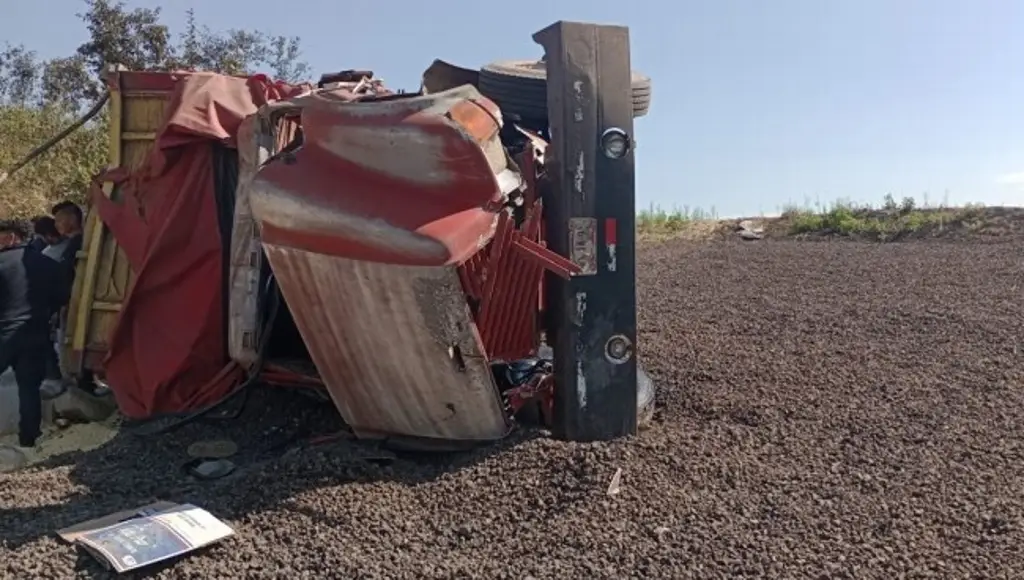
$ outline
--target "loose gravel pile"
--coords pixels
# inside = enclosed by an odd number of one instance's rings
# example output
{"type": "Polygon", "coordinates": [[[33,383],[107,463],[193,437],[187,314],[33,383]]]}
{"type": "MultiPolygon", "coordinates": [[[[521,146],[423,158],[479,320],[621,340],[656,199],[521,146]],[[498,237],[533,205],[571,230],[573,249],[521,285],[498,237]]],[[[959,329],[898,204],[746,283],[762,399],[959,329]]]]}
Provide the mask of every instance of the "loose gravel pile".
{"type": "Polygon", "coordinates": [[[196,503],[235,526],[238,537],[150,573],[159,578],[666,578],[1019,577],[1024,561],[1024,267],[1019,244],[916,243],[888,244],[766,242],[666,243],[645,246],[640,253],[641,344],[648,369],[662,388],[655,425],[629,443],[571,445],[524,433],[501,448],[429,461],[392,455],[343,441],[310,446],[298,442],[339,427],[330,409],[285,392],[255,392],[243,419],[226,424],[193,424],[161,440],[123,434],[99,450],[55,458],[45,467],[0,477],[0,577],[13,578],[104,577],[99,565],[51,536],[59,527],[157,499],[196,503]],[[190,442],[227,437],[239,443],[238,473],[221,481],[194,482],[180,470],[190,442]],[[608,495],[609,482],[621,468],[619,493],[608,495]]]}

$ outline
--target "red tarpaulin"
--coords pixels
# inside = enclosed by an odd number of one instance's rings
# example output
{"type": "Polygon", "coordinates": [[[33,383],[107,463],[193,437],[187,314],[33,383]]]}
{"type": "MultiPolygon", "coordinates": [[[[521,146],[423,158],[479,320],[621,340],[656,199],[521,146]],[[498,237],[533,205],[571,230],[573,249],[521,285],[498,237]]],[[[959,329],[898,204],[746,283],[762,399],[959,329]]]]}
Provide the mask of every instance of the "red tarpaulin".
{"type": "Polygon", "coordinates": [[[166,120],[144,165],[131,175],[120,169],[100,176],[92,189],[92,205],[124,251],[137,277],[122,306],[120,319],[111,336],[104,371],[122,412],[132,418],[195,410],[219,401],[237,385],[242,375],[240,367],[226,359],[222,263],[224,250],[218,222],[211,141],[235,147],[235,134],[242,121],[265,103],[291,96],[303,88],[270,82],[264,75],[242,78],[205,73],[181,74],[170,100],[166,120]],[[123,184],[119,204],[105,197],[99,184],[104,180],[123,184]]]}

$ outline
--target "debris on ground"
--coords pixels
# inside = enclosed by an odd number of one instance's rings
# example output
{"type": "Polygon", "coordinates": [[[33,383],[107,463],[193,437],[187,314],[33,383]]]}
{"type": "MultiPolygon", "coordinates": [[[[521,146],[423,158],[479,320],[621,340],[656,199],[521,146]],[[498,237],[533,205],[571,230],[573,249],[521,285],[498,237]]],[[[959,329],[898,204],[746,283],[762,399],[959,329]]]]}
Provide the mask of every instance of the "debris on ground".
{"type": "Polygon", "coordinates": [[[164,501],[159,501],[132,509],[123,510],[83,522],[58,530],[57,535],[64,541],[68,543],[74,543],[81,534],[94,531],[131,519],[156,514],[176,507],[180,504],[164,501]]]}
{"type": "Polygon", "coordinates": [[[197,441],[189,446],[187,452],[190,457],[200,459],[225,459],[234,455],[238,452],[238,447],[236,443],[230,440],[217,439],[211,440],[197,441]]]}
{"type": "Polygon", "coordinates": [[[186,470],[195,477],[201,480],[210,480],[222,478],[230,474],[235,471],[236,465],[232,462],[226,459],[194,459],[186,464],[186,470]]]}
{"type": "Polygon", "coordinates": [[[610,496],[616,495],[620,492],[621,488],[622,469],[618,468],[615,472],[612,478],[606,491],[606,494],[610,496]]]}
{"type": "Polygon", "coordinates": [[[737,234],[744,240],[759,240],[763,238],[764,232],[764,228],[760,225],[750,220],[741,220],[736,227],[737,234]]]}
{"type": "Polygon", "coordinates": [[[107,569],[122,573],[147,567],[160,562],[181,556],[225,539],[235,534],[234,530],[205,510],[195,506],[186,504],[173,506],[154,513],[142,514],[98,528],[82,529],[63,535],[73,537],[73,543],[83,548],[107,569]]]}

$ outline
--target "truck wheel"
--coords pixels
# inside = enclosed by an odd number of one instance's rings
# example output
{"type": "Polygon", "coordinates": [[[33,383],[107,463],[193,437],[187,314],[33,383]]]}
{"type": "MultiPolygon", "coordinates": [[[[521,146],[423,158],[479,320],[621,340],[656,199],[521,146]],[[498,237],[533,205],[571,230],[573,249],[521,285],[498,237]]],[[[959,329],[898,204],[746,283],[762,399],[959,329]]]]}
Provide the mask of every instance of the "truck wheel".
{"type": "MultiPolygon", "coordinates": [[[[493,100],[505,111],[529,120],[547,120],[547,95],[546,66],[543,61],[510,60],[496,62],[481,67],[479,78],[479,90],[487,97],[493,100]]],[[[632,97],[634,117],[645,116],[649,110],[651,98],[651,81],[649,77],[634,71],[632,75],[632,97]]]]}
{"type": "MultiPolygon", "coordinates": [[[[644,429],[650,426],[654,416],[656,405],[656,388],[653,381],[643,368],[637,365],[637,423],[638,429],[644,429]]],[[[518,421],[525,424],[543,425],[543,421],[539,403],[531,403],[523,408],[517,416],[518,421]]],[[[544,425],[546,428],[552,425],[544,425]]]]}

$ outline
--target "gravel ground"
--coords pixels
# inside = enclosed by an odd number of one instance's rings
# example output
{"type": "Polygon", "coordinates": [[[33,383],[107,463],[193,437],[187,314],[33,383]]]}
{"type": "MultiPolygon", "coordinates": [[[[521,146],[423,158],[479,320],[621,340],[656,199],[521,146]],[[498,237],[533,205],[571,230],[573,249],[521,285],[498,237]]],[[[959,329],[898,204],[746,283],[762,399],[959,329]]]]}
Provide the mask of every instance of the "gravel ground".
{"type": "Polygon", "coordinates": [[[236,526],[238,537],[154,572],[160,578],[664,578],[1019,577],[1024,560],[1024,451],[1019,427],[1024,421],[1024,313],[1020,307],[1024,270],[1019,244],[913,243],[887,245],[777,242],[695,244],[666,241],[640,250],[641,346],[650,371],[662,389],[655,425],[633,441],[575,446],[524,433],[502,448],[424,463],[344,441],[305,447],[295,441],[339,426],[329,410],[283,392],[255,392],[243,420],[224,425],[191,425],[161,440],[123,434],[99,450],[53,458],[45,467],[0,477],[0,571],[4,578],[103,577],[100,567],[50,535],[61,526],[158,499],[195,502],[236,526]],[[189,442],[226,435],[241,444],[236,476],[210,483],[191,482],[179,469],[189,442]],[[260,416],[267,406],[288,410],[301,420],[260,416]],[[609,481],[622,468],[621,491],[608,496],[609,481]]]}

